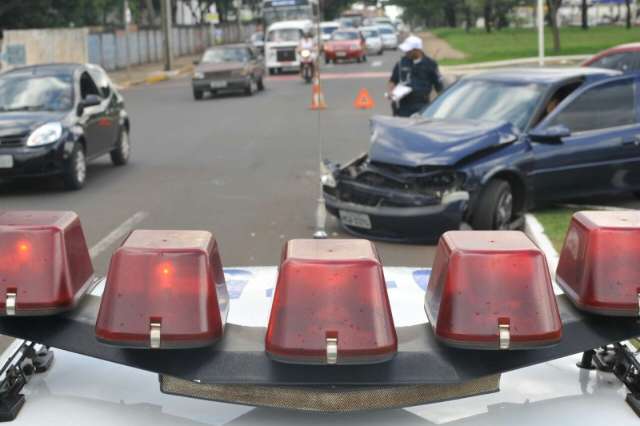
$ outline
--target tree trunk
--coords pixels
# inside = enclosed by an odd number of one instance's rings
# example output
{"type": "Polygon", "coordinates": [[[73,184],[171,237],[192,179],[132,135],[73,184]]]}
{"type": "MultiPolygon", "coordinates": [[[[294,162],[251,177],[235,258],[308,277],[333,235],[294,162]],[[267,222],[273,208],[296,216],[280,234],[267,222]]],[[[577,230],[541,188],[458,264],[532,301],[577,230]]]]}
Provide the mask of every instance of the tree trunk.
{"type": "Polygon", "coordinates": [[[631,0],[625,0],[626,8],[626,27],[627,29],[631,29],[632,25],[631,6],[631,0]]]}
{"type": "Polygon", "coordinates": [[[471,30],[472,25],[471,20],[472,20],[471,9],[468,5],[466,5],[464,10],[465,12],[465,31],[468,32],[471,30]]]}
{"type": "Polygon", "coordinates": [[[589,8],[588,4],[588,0],[582,0],[581,4],[582,24],[582,29],[584,30],[588,30],[589,26],[588,19],[588,8],[589,8]]]}
{"type": "Polygon", "coordinates": [[[455,28],[457,24],[456,13],[456,7],[455,3],[451,1],[447,1],[444,8],[445,18],[447,25],[451,28],[455,28]]]}
{"type": "Polygon", "coordinates": [[[548,8],[549,16],[549,21],[551,29],[553,36],[553,50],[555,54],[559,53],[561,48],[560,37],[559,29],[557,19],[558,10],[561,5],[562,0],[546,0],[548,8]]]}
{"type": "Polygon", "coordinates": [[[153,0],[146,0],[145,3],[146,14],[147,20],[147,24],[150,26],[155,26],[156,24],[156,14],[153,2],[153,0]]]}
{"type": "Polygon", "coordinates": [[[484,10],[483,8],[484,13],[485,29],[487,33],[491,33],[492,29],[493,9],[493,0],[485,0],[484,5],[484,10]]]}

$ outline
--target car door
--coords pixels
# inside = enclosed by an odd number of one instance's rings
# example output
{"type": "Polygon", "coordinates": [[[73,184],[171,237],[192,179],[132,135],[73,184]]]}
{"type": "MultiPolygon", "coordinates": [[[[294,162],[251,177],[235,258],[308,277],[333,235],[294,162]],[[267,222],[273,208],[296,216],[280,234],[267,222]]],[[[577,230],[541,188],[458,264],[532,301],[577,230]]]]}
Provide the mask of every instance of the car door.
{"type": "MultiPolygon", "coordinates": [[[[104,99],[99,105],[91,106],[83,108],[79,119],[80,125],[84,128],[87,156],[94,157],[107,151],[108,146],[113,124],[107,113],[107,103],[104,99]]],[[[87,70],[85,70],[80,73],[79,84],[80,101],[84,100],[90,95],[94,95],[103,98],[95,82],[87,70]]]]}
{"type": "Polygon", "coordinates": [[[101,124],[105,133],[106,140],[103,149],[109,150],[114,147],[119,138],[120,122],[120,111],[121,107],[117,97],[112,87],[112,83],[104,71],[100,68],[96,66],[91,66],[89,72],[97,86],[104,103],[105,110],[105,114],[101,124]]]}
{"type": "Polygon", "coordinates": [[[571,135],[553,143],[539,143],[531,141],[531,145],[534,159],[531,175],[537,200],[546,200],[588,195],[600,193],[626,191],[640,187],[640,129],[638,107],[640,96],[637,78],[631,76],[609,78],[581,89],[562,102],[556,110],[536,128],[534,132],[561,125],[569,128],[571,135]]]}

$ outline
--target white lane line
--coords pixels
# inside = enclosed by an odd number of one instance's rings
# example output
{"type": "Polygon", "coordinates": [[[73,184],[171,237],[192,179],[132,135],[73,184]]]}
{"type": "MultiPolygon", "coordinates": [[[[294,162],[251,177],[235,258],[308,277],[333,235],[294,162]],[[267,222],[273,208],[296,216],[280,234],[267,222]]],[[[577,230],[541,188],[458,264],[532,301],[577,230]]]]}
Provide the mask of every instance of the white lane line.
{"type": "Polygon", "coordinates": [[[125,235],[132,230],[134,226],[143,221],[150,214],[147,212],[139,211],[122,223],[91,248],[89,252],[92,259],[98,256],[125,235]]]}
{"type": "Polygon", "coordinates": [[[559,255],[552,243],[544,231],[544,227],[542,225],[533,214],[525,214],[525,232],[542,251],[545,255],[549,268],[553,282],[553,286],[555,294],[563,294],[562,290],[555,282],[555,275],[559,260],[559,255]]]}
{"type": "Polygon", "coordinates": [[[383,64],[384,63],[380,60],[376,60],[378,61],[374,61],[371,63],[371,67],[381,67],[383,64]]]}

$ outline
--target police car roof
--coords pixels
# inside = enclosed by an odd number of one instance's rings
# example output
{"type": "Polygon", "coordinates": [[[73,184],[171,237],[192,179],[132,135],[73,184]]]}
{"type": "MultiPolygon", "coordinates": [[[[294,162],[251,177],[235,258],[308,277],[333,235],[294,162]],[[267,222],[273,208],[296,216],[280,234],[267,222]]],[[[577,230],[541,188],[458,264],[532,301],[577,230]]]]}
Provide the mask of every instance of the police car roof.
{"type": "Polygon", "coordinates": [[[467,77],[468,79],[497,81],[508,82],[523,82],[543,84],[555,84],[567,80],[578,78],[585,78],[591,81],[594,81],[622,74],[618,71],[595,68],[579,67],[572,68],[522,68],[504,69],[484,72],[467,77]]]}

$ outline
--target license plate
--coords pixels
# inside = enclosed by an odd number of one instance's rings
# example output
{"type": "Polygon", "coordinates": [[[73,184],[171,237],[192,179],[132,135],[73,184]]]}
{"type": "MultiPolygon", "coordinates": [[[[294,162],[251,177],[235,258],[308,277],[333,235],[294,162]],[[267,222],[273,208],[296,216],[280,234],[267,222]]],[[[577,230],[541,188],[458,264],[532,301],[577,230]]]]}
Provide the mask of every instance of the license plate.
{"type": "Polygon", "coordinates": [[[344,225],[370,230],[372,227],[370,219],[368,215],[364,214],[346,211],[340,210],[339,215],[341,220],[344,225]]]}
{"type": "Polygon", "coordinates": [[[339,57],[346,57],[347,55],[347,53],[345,52],[338,52],[335,54],[339,57]]]}
{"type": "Polygon", "coordinates": [[[0,155],[0,168],[9,169],[7,168],[12,168],[14,164],[13,157],[10,155],[0,155]]]}
{"type": "Polygon", "coordinates": [[[213,88],[223,88],[227,86],[227,82],[225,81],[214,81],[210,82],[210,87],[213,88]]]}

